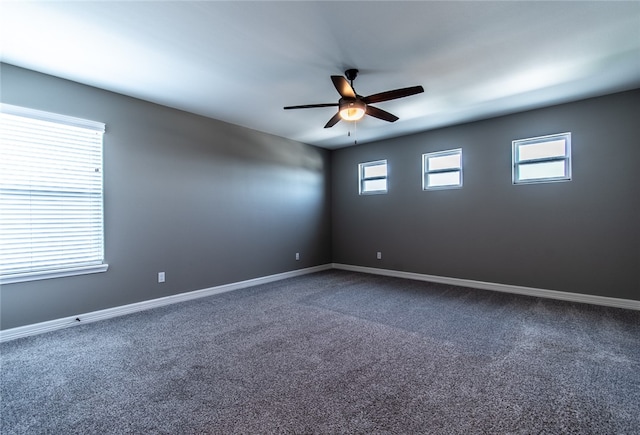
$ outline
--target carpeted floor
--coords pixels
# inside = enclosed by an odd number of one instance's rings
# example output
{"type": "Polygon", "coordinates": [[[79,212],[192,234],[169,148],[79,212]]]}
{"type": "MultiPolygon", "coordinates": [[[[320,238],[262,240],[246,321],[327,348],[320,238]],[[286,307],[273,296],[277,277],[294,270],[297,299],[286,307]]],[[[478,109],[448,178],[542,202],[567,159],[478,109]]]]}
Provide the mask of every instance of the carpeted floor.
{"type": "Polygon", "coordinates": [[[486,434],[519,433],[640,434],[640,312],[556,301],[334,270],[313,274],[0,344],[0,433],[5,434],[65,434],[158,433],[175,434],[292,433],[486,434]]]}

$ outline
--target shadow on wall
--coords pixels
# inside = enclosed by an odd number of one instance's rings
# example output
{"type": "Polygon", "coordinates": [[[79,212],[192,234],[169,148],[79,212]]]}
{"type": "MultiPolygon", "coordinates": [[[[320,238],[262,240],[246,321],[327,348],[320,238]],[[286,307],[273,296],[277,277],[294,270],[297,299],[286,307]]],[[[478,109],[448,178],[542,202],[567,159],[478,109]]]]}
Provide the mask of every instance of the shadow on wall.
{"type": "Polygon", "coordinates": [[[263,164],[269,164],[307,170],[317,173],[322,173],[325,169],[325,162],[329,152],[316,147],[273,135],[241,127],[217,120],[176,110],[171,115],[171,122],[161,122],[156,119],[141,120],[149,125],[144,127],[155,130],[167,140],[164,142],[179,147],[184,146],[207,147],[199,151],[209,155],[213,154],[221,159],[229,158],[246,163],[250,161],[263,164]],[[203,123],[210,124],[211,129],[206,129],[207,134],[202,127],[203,123]]]}

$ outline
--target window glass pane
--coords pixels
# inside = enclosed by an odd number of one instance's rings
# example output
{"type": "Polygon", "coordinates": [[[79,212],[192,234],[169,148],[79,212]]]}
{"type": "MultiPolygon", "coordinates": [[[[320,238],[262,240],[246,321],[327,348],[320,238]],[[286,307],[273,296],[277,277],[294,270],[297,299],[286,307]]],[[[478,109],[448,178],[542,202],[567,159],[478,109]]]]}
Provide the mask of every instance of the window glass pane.
{"type": "Polygon", "coordinates": [[[447,169],[459,169],[461,166],[461,154],[456,153],[442,156],[435,156],[427,157],[427,170],[429,171],[447,169]]]}
{"type": "Polygon", "coordinates": [[[460,185],[460,179],[461,173],[458,171],[451,172],[447,172],[427,174],[427,187],[434,187],[447,186],[460,185]]]}
{"type": "Polygon", "coordinates": [[[519,175],[518,180],[528,180],[552,178],[561,178],[566,177],[566,168],[564,159],[559,161],[545,162],[539,163],[523,164],[519,165],[519,175]]]}
{"type": "Polygon", "coordinates": [[[543,158],[564,157],[566,154],[566,143],[564,139],[550,141],[531,144],[521,145],[518,146],[518,155],[519,161],[523,161],[543,158]]]}
{"type": "Polygon", "coordinates": [[[376,179],[372,180],[363,180],[363,192],[386,191],[387,187],[387,179],[376,179]]]}
{"type": "Polygon", "coordinates": [[[370,165],[364,166],[363,171],[364,169],[363,178],[382,177],[387,177],[387,166],[385,162],[380,164],[370,165]]]}

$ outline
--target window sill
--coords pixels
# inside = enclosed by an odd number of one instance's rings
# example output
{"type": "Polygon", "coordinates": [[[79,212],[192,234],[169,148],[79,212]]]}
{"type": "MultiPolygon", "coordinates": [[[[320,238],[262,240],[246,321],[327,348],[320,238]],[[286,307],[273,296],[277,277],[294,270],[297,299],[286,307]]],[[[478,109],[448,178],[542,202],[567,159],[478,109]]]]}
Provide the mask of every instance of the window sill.
{"type": "Polygon", "coordinates": [[[0,279],[0,285],[48,279],[97,273],[106,272],[109,266],[108,264],[101,264],[96,265],[45,271],[24,273],[11,275],[1,276],[0,279]]]}
{"type": "Polygon", "coordinates": [[[461,184],[459,185],[450,185],[440,186],[424,187],[423,190],[424,191],[445,190],[454,189],[462,189],[463,186],[461,184]]]}
{"type": "Polygon", "coordinates": [[[377,190],[373,191],[364,191],[359,193],[359,195],[377,195],[386,194],[389,192],[386,190],[377,190]]]}

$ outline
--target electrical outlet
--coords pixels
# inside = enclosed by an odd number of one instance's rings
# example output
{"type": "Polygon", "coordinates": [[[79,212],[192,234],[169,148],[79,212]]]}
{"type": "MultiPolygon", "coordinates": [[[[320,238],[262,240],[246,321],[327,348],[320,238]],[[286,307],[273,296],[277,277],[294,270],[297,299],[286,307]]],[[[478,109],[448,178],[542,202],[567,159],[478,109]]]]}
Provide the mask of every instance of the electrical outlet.
{"type": "Polygon", "coordinates": [[[376,257],[378,260],[382,259],[382,254],[381,252],[377,252],[376,257]]]}
{"type": "Polygon", "coordinates": [[[295,259],[298,260],[300,260],[300,253],[296,253],[295,255],[295,259]]]}
{"type": "Polygon", "coordinates": [[[158,275],[158,282],[161,283],[165,282],[165,272],[159,272],[158,275]]]}

